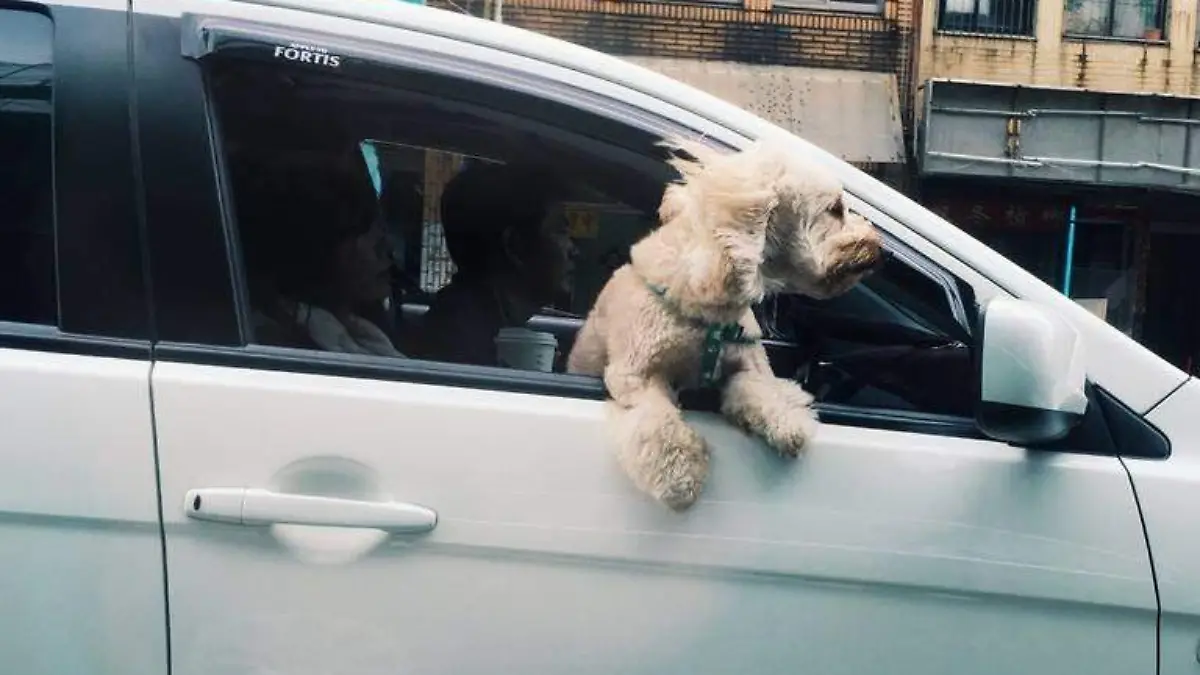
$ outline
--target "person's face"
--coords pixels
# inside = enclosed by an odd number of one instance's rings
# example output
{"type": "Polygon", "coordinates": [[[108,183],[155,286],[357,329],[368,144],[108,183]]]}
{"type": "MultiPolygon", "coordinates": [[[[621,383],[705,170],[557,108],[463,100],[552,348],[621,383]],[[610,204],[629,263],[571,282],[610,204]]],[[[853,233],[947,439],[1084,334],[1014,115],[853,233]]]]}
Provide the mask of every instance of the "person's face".
{"type": "Polygon", "coordinates": [[[391,269],[392,263],[390,245],[382,225],[376,221],[366,232],[342,242],[336,250],[334,271],[340,297],[349,306],[380,302],[391,295],[391,269]]]}

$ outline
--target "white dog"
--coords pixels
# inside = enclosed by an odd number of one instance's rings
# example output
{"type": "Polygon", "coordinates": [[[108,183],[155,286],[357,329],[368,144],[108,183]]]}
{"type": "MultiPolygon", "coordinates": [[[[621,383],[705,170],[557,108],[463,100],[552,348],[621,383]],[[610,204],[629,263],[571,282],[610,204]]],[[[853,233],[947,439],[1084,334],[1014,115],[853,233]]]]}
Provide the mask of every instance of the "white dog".
{"type": "Polygon", "coordinates": [[[761,331],[750,309],[768,293],[787,291],[824,299],[846,292],[883,259],[880,236],[867,220],[846,210],[841,184],[823,171],[764,144],[728,155],[693,144],[672,142],[672,163],[683,179],[666,187],[659,211],[661,226],[632,247],[630,263],[616,270],[600,294],[578,336],[568,360],[568,371],[602,376],[612,400],[608,407],[621,465],[639,488],[677,510],[686,509],[699,497],[708,473],[708,452],[704,440],[684,422],[675,397],[679,387],[720,386],[723,413],[732,422],[757,435],[785,456],[796,456],[816,431],[816,419],[810,408],[812,397],[795,383],[774,377],[760,340],[761,331]]]}

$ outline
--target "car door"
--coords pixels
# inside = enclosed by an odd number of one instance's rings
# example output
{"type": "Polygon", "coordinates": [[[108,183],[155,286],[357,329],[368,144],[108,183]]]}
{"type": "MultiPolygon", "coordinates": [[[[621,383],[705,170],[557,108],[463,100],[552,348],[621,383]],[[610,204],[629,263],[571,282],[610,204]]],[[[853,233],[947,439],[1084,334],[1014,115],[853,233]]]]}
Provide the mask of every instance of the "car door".
{"type": "MultiPolygon", "coordinates": [[[[258,224],[239,219],[227,172],[250,145],[289,153],[336,128],[357,141],[424,152],[422,188],[436,192],[445,154],[506,158],[535,151],[653,213],[638,172],[654,176],[661,159],[645,141],[672,130],[697,132],[694,111],[665,116],[591,77],[447,38],[366,22],[250,5],[146,0],[134,22],[139,46],[139,107],[158,332],[153,385],[168,570],[173,672],[448,672],[692,672],[1149,673],[1155,671],[1155,592],[1137,506],[1121,461],[1078,434],[1054,450],[1032,450],[983,439],[967,418],[850,399],[825,404],[821,434],[804,460],[785,462],[696,404],[687,417],[709,440],[714,456],[711,481],[698,505],[680,515],[646,499],[621,474],[606,443],[601,384],[592,378],[258,344],[243,238],[258,224]]],[[[966,313],[999,290],[857,200],[854,205],[890,234],[900,277],[924,279],[943,295],[931,305],[961,327],[965,348],[977,347],[966,313]]],[[[427,204],[417,285],[436,289],[443,266],[435,197],[427,204]]],[[[798,349],[782,332],[774,353],[798,349]]]]}
{"type": "Polygon", "coordinates": [[[126,88],[129,78],[125,4],[103,2],[58,4],[0,3],[0,657],[4,672],[49,675],[65,673],[119,673],[158,675],[168,672],[164,574],[151,418],[148,304],[141,263],[126,88]]]}

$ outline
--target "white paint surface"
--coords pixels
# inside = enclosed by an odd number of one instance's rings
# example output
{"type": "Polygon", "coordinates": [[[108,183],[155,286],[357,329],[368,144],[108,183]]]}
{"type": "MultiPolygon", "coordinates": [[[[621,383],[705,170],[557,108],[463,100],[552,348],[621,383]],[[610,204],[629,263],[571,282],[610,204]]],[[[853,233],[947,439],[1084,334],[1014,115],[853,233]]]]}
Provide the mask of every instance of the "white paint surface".
{"type": "Polygon", "coordinates": [[[123,675],[162,675],[167,665],[163,570],[157,508],[149,393],[149,362],[0,349],[0,672],[24,675],[115,673],[123,675]]]}
{"type": "Polygon", "coordinates": [[[871,672],[970,673],[1154,672],[1154,596],[1142,533],[1128,481],[1116,458],[1037,455],[996,443],[827,426],[807,458],[789,463],[707,414],[692,416],[714,447],[712,484],[688,514],[674,514],[634,490],[605,446],[601,403],[537,396],[316,376],[160,363],[155,386],[164,496],[176,675],[201,675],[219,664],[236,672],[331,673],[590,673],[871,672]],[[293,489],[418,503],[438,511],[438,526],[430,535],[358,539],[344,529],[283,538],[271,530],[188,520],[182,498],[193,486],[232,485],[280,490],[280,473],[292,474],[293,489]],[[319,458],[300,481],[291,467],[319,458]]]}

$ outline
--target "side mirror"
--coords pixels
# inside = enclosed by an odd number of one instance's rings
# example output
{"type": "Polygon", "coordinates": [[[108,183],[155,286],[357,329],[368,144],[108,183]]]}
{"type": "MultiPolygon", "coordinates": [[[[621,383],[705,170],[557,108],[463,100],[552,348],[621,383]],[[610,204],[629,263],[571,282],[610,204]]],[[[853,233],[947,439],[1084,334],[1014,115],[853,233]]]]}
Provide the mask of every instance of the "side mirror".
{"type": "Polygon", "coordinates": [[[993,300],[984,307],[981,317],[982,333],[978,365],[979,369],[980,395],[976,412],[976,425],[989,438],[1016,444],[1032,444],[1050,442],[1063,438],[1082,420],[1088,404],[1085,388],[1086,380],[1080,335],[1071,324],[1045,307],[1026,301],[1003,298],[993,300]]]}

